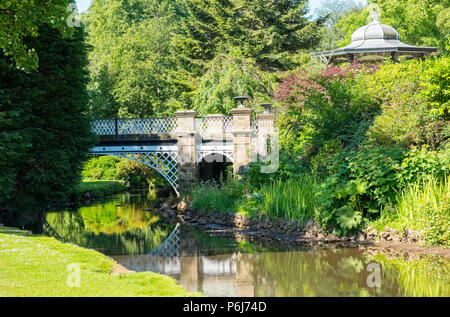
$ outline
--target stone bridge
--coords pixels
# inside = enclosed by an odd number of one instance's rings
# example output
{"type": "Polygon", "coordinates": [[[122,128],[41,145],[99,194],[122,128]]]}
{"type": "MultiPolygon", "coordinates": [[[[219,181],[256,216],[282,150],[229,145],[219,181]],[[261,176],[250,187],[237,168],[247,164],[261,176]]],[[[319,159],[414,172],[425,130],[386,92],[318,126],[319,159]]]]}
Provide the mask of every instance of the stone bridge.
{"type": "Polygon", "coordinates": [[[269,152],[274,150],[269,148],[275,131],[273,126],[274,116],[267,111],[252,118],[253,110],[243,107],[231,109],[232,116],[216,115],[208,115],[204,117],[196,117],[196,112],[192,110],[184,110],[175,112],[174,118],[110,119],[100,119],[92,122],[92,131],[99,136],[99,142],[90,152],[94,155],[110,155],[127,158],[144,164],[151,167],[160,173],[170,184],[179,197],[180,188],[199,180],[201,163],[232,163],[234,175],[238,175],[244,167],[257,158],[266,158],[269,152]]]}

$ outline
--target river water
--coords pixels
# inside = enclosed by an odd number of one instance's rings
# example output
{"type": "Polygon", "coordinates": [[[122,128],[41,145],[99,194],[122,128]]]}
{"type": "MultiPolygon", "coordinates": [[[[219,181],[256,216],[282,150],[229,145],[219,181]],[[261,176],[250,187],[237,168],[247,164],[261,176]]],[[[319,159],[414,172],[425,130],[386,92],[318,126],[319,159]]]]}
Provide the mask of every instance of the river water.
{"type": "Polygon", "coordinates": [[[201,292],[207,296],[405,296],[450,296],[450,259],[434,256],[394,255],[384,250],[371,247],[311,247],[271,241],[254,240],[239,231],[223,235],[216,232],[202,232],[188,225],[164,222],[158,217],[153,199],[142,191],[141,193],[115,195],[103,201],[71,210],[60,210],[49,212],[45,215],[44,231],[62,241],[97,250],[112,257],[119,263],[132,271],[152,271],[173,277],[190,292],[201,292]]]}

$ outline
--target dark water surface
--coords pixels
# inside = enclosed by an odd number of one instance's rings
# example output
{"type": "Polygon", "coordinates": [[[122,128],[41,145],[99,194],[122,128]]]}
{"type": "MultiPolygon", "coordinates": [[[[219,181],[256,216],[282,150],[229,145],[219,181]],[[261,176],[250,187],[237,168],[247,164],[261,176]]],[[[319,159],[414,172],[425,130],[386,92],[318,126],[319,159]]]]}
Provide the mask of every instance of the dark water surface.
{"type": "Polygon", "coordinates": [[[76,209],[50,212],[45,215],[44,232],[63,241],[94,249],[113,257],[117,262],[134,271],[151,271],[175,277],[189,292],[201,292],[207,296],[450,296],[450,260],[434,256],[409,257],[387,254],[374,248],[309,247],[251,240],[239,233],[234,233],[225,237],[212,236],[186,225],[179,225],[162,221],[154,210],[154,201],[145,193],[117,195],[98,203],[76,209]]]}

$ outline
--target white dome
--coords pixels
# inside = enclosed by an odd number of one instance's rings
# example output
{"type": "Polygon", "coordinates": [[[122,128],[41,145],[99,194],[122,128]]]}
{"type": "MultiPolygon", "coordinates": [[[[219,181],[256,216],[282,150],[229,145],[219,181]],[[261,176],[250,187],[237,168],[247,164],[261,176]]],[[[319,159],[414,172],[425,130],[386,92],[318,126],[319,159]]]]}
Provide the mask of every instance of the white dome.
{"type": "Polygon", "coordinates": [[[395,29],[390,26],[386,25],[374,20],[374,21],[364,26],[359,28],[352,34],[351,38],[352,42],[358,41],[373,40],[377,40],[381,39],[386,40],[399,40],[399,34],[395,29]]]}

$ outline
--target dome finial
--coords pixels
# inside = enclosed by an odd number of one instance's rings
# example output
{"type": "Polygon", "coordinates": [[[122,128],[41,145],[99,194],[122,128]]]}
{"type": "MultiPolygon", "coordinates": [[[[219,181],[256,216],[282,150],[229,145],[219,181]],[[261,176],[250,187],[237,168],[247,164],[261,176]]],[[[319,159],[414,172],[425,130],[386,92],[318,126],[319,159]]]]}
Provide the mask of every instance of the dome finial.
{"type": "Polygon", "coordinates": [[[372,22],[377,22],[380,20],[378,20],[380,16],[381,11],[379,6],[375,4],[372,4],[368,6],[369,13],[373,20],[372,22]]]}
{"type": "Polygon", "coordinates": [[[378,16],[376,10],[372,10],[370,13],[371,18],[372,16],[373,22],[377,22],[378,20],[378,16]]]}

